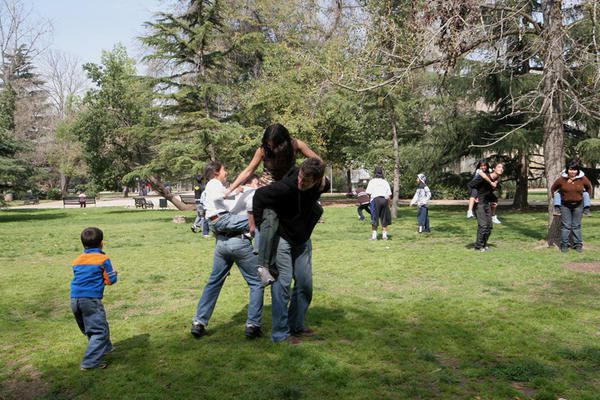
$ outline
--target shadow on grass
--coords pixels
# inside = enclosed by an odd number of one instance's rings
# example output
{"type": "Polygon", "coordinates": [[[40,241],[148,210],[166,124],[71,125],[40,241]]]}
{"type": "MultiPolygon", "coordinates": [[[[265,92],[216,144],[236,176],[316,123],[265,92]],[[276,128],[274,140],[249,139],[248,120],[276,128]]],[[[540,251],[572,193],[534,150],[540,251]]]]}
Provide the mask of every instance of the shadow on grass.
{"type": "Polygon", "coordinates": [[[507,220],[503,221],[503,225],[520,234],[527,237],[537,240],[544,240],[546,232],[541,230],[537,229],[528,228],[525,224],[513,223],[507,220]]]}
{"type": "Polygon", "coordinates": [[[8,211],[4,211],[0,212],[0,223],[7,222],[13,222],[36,221],[50,220],[64,218],[68,216],[66,213],[44,213],[44,211],[37,212],[29,210],[12,210],[8,211]]]}

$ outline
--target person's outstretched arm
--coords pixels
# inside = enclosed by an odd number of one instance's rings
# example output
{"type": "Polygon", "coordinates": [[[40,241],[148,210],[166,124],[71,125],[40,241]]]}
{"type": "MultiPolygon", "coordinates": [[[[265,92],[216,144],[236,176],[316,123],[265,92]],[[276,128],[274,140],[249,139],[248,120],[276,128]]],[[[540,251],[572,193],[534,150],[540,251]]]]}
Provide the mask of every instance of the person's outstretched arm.
{"type": "Polygon", "coordinates": [[[301,152],[306,158],[316,158],[322,161],[321,157],[318,156],[307,144],[302,141],[298,139],[296,139],[296,144],[297,150],[301,152]]]}
{"type": "Polygon", "coordinates": [[[247,180],[256,170],[262,161],[263,161],[264,155],[263,151],[261,147],[258,147],[252,159],[249,164],[238,176],[225,192],[225,198],[234,190],[247,180]]]}

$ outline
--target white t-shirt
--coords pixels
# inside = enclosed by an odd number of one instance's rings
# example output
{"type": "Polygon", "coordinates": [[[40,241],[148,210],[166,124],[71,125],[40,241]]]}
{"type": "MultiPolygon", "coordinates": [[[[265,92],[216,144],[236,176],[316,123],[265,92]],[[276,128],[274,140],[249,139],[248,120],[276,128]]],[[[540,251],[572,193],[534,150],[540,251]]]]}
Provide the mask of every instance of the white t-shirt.
{"type": "Polygon", "coordinates": [[[244,186],[244,191],[238,194],[233,201],[229,200],[224,200],[228,206],[230,201],[231,203],[230,212],[236,214],[241,214],[243,215],[249,212],[252,212],[253,198],[256,189],[250,187],[244,186]]]}
{"type": "Polygon", "coordinates": [[[215,178],[212,178],[206,185],[205,189],[206,197],[204,204],[206,212],[206,217],[209,218],[223,212],[229,211],[229,209],[225,203],[224,198],[224,194],[226,189],[222,182],[215,178]]]}
{"type": "Polygon", "coordinates": [[[372,178],[369,182],[365,191],[371,196],[371,200],[377,197],[383,197],[389,199],[392,194],[391,189],[389,183],[385,180],[381,178],[372,178]]]}

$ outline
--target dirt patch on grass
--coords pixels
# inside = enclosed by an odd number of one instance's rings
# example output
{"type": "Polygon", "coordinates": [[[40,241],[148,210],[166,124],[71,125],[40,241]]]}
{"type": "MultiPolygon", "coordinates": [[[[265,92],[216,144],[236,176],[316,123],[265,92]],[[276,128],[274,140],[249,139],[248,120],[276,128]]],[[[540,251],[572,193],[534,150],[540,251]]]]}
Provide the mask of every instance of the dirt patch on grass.
{"type": "Polygon", "coordinates": [[[524,382],[514,382],[510,384],[513,388],[519,391],[523,394],[529,398],[534,398],[537,392],[537,391],[524,382]]]}
{"type": "Polygon", "coordinates": [[[41,397],[45,395],[49,392],[49,385],[41,379],[41,373],[33,368],[31,365],[25,365],[9,379],[3,383],[1,387],[2,391],[1,399],[6,400],[27,400],[41,397]]]}
{"type": "Polygon", "coordinates": [[[596,262],[580,263],[575,262],[571,263],[565,264],[565,268],[566,268],[570,270],[578,272],[593,273],[600,273],[600,262],[596,262]]]}

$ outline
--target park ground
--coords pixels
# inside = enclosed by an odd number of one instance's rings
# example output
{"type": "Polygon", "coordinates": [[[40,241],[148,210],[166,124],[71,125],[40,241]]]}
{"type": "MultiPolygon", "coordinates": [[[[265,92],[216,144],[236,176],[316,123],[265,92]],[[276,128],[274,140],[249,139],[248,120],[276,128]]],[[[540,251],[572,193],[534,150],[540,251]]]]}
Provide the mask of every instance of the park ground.
{"type": "MultiPolygon", "coordinates": [[[[210,270],[213,241],[189,231],[194,212],[185,212],[188,224],[175,224],[172,220],[181,210],[136,210],[126,206],[55,209],[9,209],[0,212],[0,399],[113,399],[117,398],[294,399],[600,399],[600,302],[600,212],[583,221],[585,252],[563,254],[544,245],[547,213],[537,210],[519,212],[504,208],[498,213],[504,224],[493,227],[490,253],[472,251],[477,223],[464,217],[464,206],[431,205],[432,234],[416,235],[416,209],[402,206],[391,230],[391,241],[369,241],[369,225],[358,220],[353,206],[325,207],[324,222],[313,232],[314,296],[307,322],[319,335],[298,345],[274,344],[266,337],[249,342],[243,335],[248,291],[237,269],[232,269],[208,328],[210,334],[198,341],[189,334],[191,319],[210,270]],[[81,373],[78,366],[86,344],[69,311],[70,262],[81,250],[78,234],[85,226],[98,226],[105,231],[106,251],[119,273],[119,284],[106,289],[104,301],[117,351],[107,357],[109,369],[81,373]]],[[[270,292],[265,293],[264,332],[270,332],[270,292]]]]}

